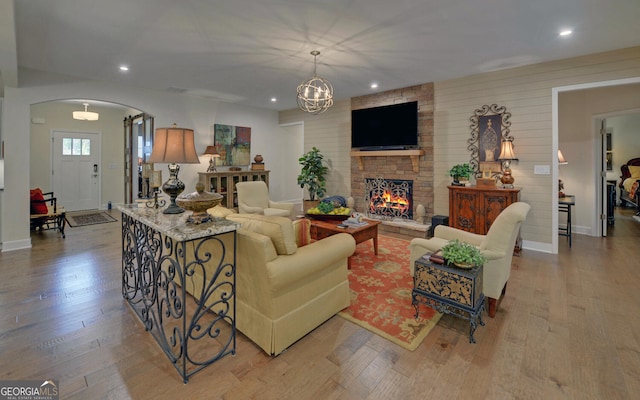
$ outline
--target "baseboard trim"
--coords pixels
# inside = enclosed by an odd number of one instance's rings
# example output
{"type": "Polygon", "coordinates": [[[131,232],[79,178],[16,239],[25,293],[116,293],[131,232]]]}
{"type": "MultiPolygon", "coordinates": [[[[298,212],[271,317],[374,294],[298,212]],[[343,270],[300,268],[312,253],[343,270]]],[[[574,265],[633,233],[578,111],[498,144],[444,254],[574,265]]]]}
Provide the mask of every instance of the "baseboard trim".
{"type": "Polygon", "coordinates": [[[0,251],[4,252],[25,249],[30,248],[32,247],[31,240],[30,238],[28,239],[14,241],[2,242],[1,245],[2,250],[0,251]]]}
{"type": "Polygon", "coordinates": [[[537,242],[531,241],[523,240],[522,248],[527,250],[531,250],[546,253],[552,253],[552,245],[548,243],[537,242]]]}

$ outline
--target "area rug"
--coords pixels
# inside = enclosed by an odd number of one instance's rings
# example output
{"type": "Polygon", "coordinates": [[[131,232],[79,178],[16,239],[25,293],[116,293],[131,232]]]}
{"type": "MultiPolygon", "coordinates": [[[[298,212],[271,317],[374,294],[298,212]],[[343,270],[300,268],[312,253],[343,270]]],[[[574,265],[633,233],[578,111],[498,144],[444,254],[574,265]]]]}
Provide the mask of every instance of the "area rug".
{"type": "Polygon", "coordinates": [[[420,306],[419,319],[415,319],[415,309],[412,304],[411,293],[414,284],[409,269],[409,242],[405,240],[379,235],[378,242],[379,252],[375,256],[372,241],[367,241],[358,245],[351,261],[351,269],[348,274],[351,293],[351,305],[339,313],[340,316],[408,350],[415,350],[442,316],[430,307],[420,306]]]}
{"type": "Polygon", "coordinates": [[[67,222],[70,227],[75,227],[114,222],[118,221],[106,212],[102,211],[84,211],[86,212],[67,213],[66,218],[67,222]]]}

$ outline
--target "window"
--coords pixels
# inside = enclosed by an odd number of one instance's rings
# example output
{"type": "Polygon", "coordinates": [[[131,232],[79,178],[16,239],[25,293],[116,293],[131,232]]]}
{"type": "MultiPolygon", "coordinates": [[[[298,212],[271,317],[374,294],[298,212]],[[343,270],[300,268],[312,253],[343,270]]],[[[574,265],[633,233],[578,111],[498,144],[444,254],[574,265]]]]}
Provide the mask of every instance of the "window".
{"type": "Polygon", "coordinates": [[[63,138],[62,145],[62,155],[83,156],[91,155],[91,139],[67,138],[63,138]]]}

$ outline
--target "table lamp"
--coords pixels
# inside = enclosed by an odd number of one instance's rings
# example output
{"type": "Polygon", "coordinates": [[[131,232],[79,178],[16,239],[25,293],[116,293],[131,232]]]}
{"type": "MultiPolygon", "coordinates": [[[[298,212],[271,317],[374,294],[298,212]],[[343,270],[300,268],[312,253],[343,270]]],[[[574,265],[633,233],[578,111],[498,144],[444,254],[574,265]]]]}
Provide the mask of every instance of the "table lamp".
{"type": "Polygon", "coordinates": [[[514,153],[513,144],[513,139],[504,139],[502,142],[500,155],[497,159],[504,162],[504,168],[501,180],[504,188],[513,188],[514,179],[511,173],[510,165],[512,160],[518,160],[514,153]]]}
{"type": "MultiPolygon", "coordinates": [[[[564,165],[568,164],[568,162],[563,155],[560,149],[558,149],[558,164],[560,165],[564,165]]],[[[558,193],[559,197],[564,197],[565,193],[563,192],[564,188],[564,184],[560,178],[559,180],[559,191],[558,193]]]]}
{"type": "Polygon", "coordinates": [[[170,198],[170,205],[162,212],[166,214],[177,214],[186,211],[177,205],[175,201],[177,196],[184,191],[185,186],[183,182],[178,179],[178,175],[180,167],[178,163],[201,163],[195,150],[194,137],[194,131],[190,129],[178,128],[174,123],[173,126],[168,128],[157,128],[155,131],[154,142],[152,152],[148,162],[151,163],[169,163],[168,167],[170,174],[169,179],[162,185],[162,189],[170,198]]]}
{"type": "Polygon", "coordinates": [[[207,146],[203,154],[201,155],[209,156],[209,166],[206,172],[216,172],[216,170],[214,162],[214,158],[218,158],[221,156],[217,151],[215,146],[207,146]]]}

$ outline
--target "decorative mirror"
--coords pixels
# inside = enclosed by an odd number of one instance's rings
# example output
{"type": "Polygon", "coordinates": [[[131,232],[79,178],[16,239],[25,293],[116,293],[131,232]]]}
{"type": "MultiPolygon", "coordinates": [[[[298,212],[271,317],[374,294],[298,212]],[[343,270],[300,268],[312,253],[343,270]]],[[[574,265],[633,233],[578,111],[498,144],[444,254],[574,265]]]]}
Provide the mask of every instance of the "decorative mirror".
{"type": "Polygon", "coordinates": [[[494,175],[501,171],[499,158],[501,149],[501,144],[503,140],[514,140],[510,135],[511,117],[511,113],[507,112],[506,107],[493,104],[491,105],[484,105],[480,108],[474,111],[474,115],[470,117],[471,125],[471,137],[468,141],[468,148],[471,152],[470,166],[475,172],[475,177],[482,177],[482,170],[489,171],[494,175]]]}

